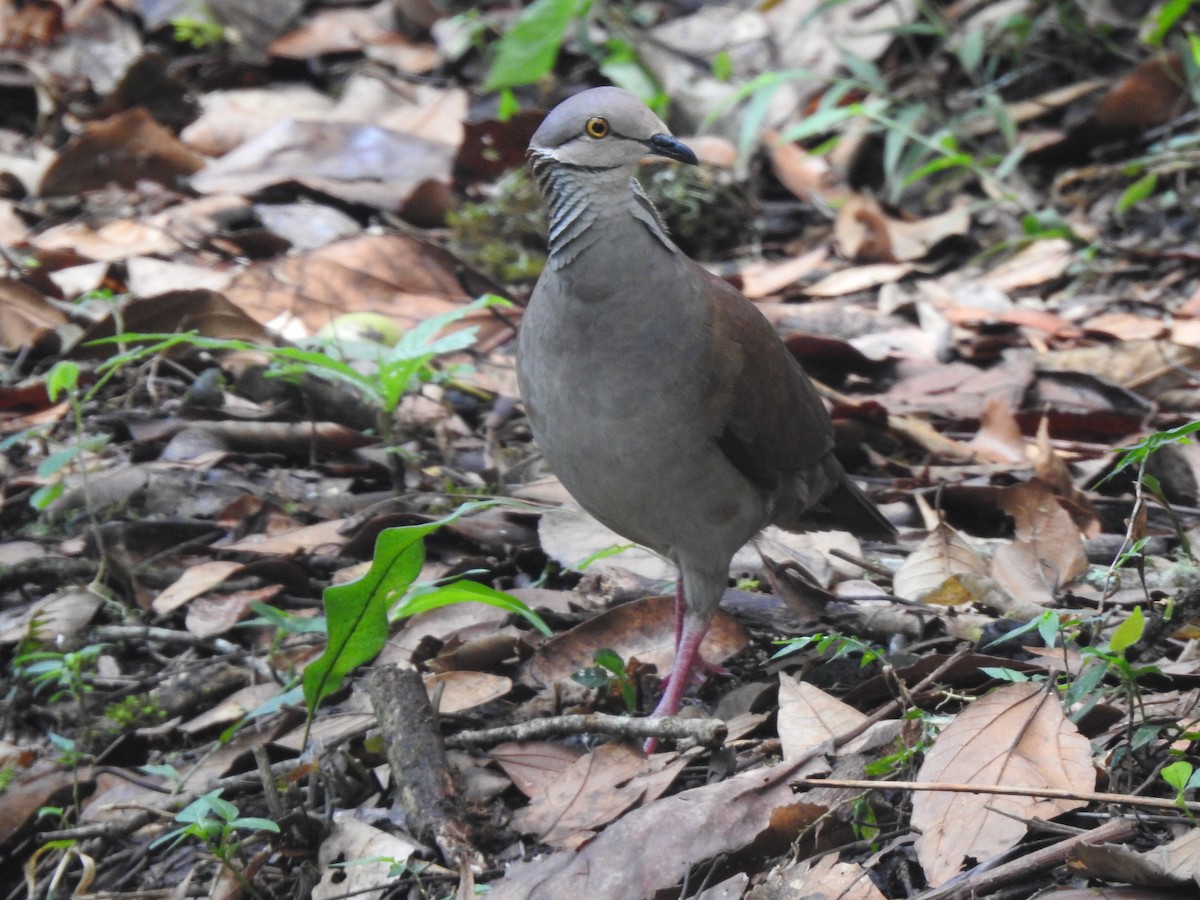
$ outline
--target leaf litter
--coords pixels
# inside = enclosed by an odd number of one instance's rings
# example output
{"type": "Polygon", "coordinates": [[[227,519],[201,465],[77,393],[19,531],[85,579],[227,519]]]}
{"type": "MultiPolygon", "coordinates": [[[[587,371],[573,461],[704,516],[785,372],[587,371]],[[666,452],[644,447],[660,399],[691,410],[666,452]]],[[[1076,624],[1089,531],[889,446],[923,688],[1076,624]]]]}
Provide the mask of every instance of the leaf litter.
{"type": "MultiPolygon", "coordinates": [[[[208,20],[91,4],[2,7],[0,41],[12,61],[0,126],[0,236],[8,268],[0,282],[0,616],[6,684],[1,883],[60,890],[236,896],[469,896],[476,884],[498,897],[840,897],[1151,896],[1197,884],[1194,822],[1197,452],[1181,431],[1195,414],[1197,276],[1188,45],[1193,26],[1159,3],[1140,18],[1111,9],[1105,22],[1125,70],[1035,68],[998,4],[949,9],[924,49],[898,33],[930,24],[912,4],[782,2],[763,10],[672,12],[617,28],[607,7],[589,13],[590,40],[529,25],[572,20],[570,3],[541,0],[518,14],[481,10],[485,39],[466,21],[409,3],[249,18],[216,3],[208,20]],[[711,264],[759,302],[830,401],[842,457],[904,531],[897,547],[771,536],[738,557],[705,657],[730,668],[698,685],[678,734],[724,728],[725,746],[679,743],[647,759],[610,731],[545,740],[524,735],[526,725],[607,713],[606,728],[652,703],[671,654],[670,569],[623,549],[547,487],[516,401],[511,352],[521,308],[467,307],[479,295],[525,297],[476,246],[446,237],[447,211],[492,200],[505,171],[519,165],[538,107],[601,78],[665,88],[672,122],[754,200],[755,247],[724,246],[711,264]],[[500,493],[524,498],[428,532],[405,603],[465,577],[458,599],[509,589],[552,626],[547,638],[506,608],[464,602],[408,616],[378,608],[368,662],[418,671],[447,745],[468,736],[431,775],[461,812],[462,834],[419,834],[392,803],[416,773],[388,770],[364,667],[335,667],[310,724],[297,683],[347,624],[336,618],[390,528],[436,523],[467,499],[500,493]],[[473,333],[415,367],[391,419],[379,417],[363,378],[382,378],[390,340],[439,315],[473,333]],[[180,813],[208,795],[234,804],[223,830],[156,847],[180,813]],[[278,350],[299,346],[330,361],[309,371],[284,370],[278,350]],[[489,75],[527,108],[509,119],[482,86],[489,75]],[[140,356],[129,333],[196,335],[140,356]],[[515,52],[502,34],[534,35],[538,57],[515,52]],[[800,632],[815,640],[782,655],[776,642],[800,632]]],[[[706,189],[655,197],[682,241],[706,189]]],[[[1064,40],[1032,6],[1028,43],[1064,40]]],[[[1073,41],[1099,31],[1102,13],[1081,8],[1073,41]]]]}

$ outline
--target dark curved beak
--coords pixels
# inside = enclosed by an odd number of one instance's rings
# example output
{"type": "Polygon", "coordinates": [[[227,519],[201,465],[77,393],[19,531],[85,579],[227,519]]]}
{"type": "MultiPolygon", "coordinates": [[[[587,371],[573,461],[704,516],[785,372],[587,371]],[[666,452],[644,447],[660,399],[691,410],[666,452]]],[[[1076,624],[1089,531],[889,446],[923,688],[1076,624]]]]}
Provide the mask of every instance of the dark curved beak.
{"type": "Polygon", "coordinates": [[[669,134],[662,133],[654,135],[644,142],[645,146],[649,149],[651,153],[673,159],[686,164],[697,165],[698,160],[695,154],[688,146],[669,134]]]}

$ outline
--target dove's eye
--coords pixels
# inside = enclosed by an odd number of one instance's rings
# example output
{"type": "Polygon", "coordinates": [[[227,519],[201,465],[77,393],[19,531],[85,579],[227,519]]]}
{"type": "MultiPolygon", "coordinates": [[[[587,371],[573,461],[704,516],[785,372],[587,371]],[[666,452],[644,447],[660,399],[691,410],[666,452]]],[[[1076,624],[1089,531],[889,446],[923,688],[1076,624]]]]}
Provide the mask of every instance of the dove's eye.
{"type": "Polygon", "coordinates": [[[598,139],[606,136],[609,132],[609,125],[607,120],[601,117],[592,117],[587,120],[585,127],[585,131],[590,137],[598,139]]]}

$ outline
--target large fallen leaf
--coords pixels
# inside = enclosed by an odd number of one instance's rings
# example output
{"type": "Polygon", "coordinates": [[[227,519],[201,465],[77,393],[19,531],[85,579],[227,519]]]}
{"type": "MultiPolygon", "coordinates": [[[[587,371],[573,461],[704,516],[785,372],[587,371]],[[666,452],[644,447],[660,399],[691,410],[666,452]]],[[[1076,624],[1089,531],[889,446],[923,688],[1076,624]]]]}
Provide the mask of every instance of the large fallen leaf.
{"type": "MultiPolygon", "coordinates": [[[[921,782],[1016,786],[1085,792],[1095,790],[1096,777],[1089,742],[1064,715],[1056,694],[1039,684],[1009,684],[983,697],[961,712],[934,742],[916,779],[921,782]]],[[[989,795],[942,791],[921,791],[914,794],[911,824],[921,835],[916,842],[917,855],[931,885],[939,885],[958,873],[967,857],[984,862],[1016,845],[1028,831],[1025,821],[1035,817],[1048,819],[1087,805],[1084,801],[989,795]]]]}
{"type": "Polygon", "coordinates": [[[355,818],[351,810],[335,813],[333,825],[319,849],[319,870],[322,875],[321,881],[313,886],[311,897],[315,900],[329,900],[350,895],[365,897],[382,896],[386,891],[379,887],[390,880],[389,871],[408,860],[419,848],[402,837],[376,828],[355,818]],[[333,868],[334,863],[352,863],[333,868]]]}
{"type": "Polygon", "coordinates": [[[969,201],[963,198],[942,214],[924,220],[904,221],[888,216],[877,200],[857,195],[850,198],[839,211],[835,226],[834,237],[839,253],[845,258],[862,263],[894,263],[922,259],[937,244],[948,237],[966,234],[970,225],[969,201]]]}
{"type": "Polygon", "coordinates": [[[987,570],[984,562],[960,534],[944,521],[933,528],[918,548],[905,559],[896,573],[893,584],[895,595],[906,599],[920,600],[935,592],[952,576],[967,574],[982,574],[987,570]]]}
{"type": "Polygon", "coordinates": [[[805,771],[806,760],[744,773],[722,782],[694,788],[631,811],[578,852],[560,852],[525,863],[513,864],[505,878],[492,884],[489,900],[630,900],[654,896],[657,891],[679,884],[694,864],[736,851],[761,839],[783,850],[800,829],[817,820],[827,809],[797,800],[788,782],[805,771]]]}
{"type": "MultiPolygon", "coordinates": [[[[522,682],[548,685],[568,679],[573,673],[593,664],[594,651],[601,648],[613,649],[624,660],[635,656],[642,664],[653,664],[661,672],[667,672],[674,658],[674,596],[654,596],[624,604],[593,617],[544,643],[522,668],[522,682]]],[[[701,645],[701,654],[706,660],[719,663],[741,651],[749,640],[745,631],[728,613],[718,610],[701,645]]]]}
{"type": "MultiPolygon", "coordinates": [[[[323,246],[317,250],[251,266],[234,279],[226,291],[227,298],[258,321],[276,323],[275,327],[283,332],[284,324],[299,320],[306,335],[315,334],[340,315],[363,310],[387,316],[405,330],[435,316],[459,309],[479,293],[501,293],[501,289],[441,248],[409,235],[375,233],[360,235],[323,246]]],[[[457,327],[481,326],[480,339],[499,330],[508,335],[512,330],[493,312],[485,310],[463,319],[457,327]]]]}
{"type": "Polygon", "coordinates": [[[640,801],[658,799],[688,762],[687,757],[670,754],[658,754],[647,758],[639,751],[622,744],[609,743],[576,760],[560,772],[559,776],[546,786],[545,792],[533,796],[529,805],[517,811],[512,818],[512,826],[520,832],[536,834],[542,842],[561,848],[575,849],[594,837],[596,830],[608,824],[640,801]]]}
{"type": "Polygon", "coordinates": [[[1087,559],[1078,527],[1047,485],[1035,479],[1029,482],[1009,488],[1000,495],[999,505],[1015,522],[1016,538],[1012,543],[1000,546],[993,555],[991,577],[1014,597],[1036,603],[1049,603],[1057,591],[1087,569],[1087,559]]]}
{"type": "Polygon", "coordinates": [[[816,861],[790,865],[768,873],[763,883],[746,894],[746,900],[856,900],[884,900],[884,896],[874,884],[869,873],[863,866],[853,862],[839,862],[837,854],[831,853],[816,861]]]}
{"type": "Polygon", "coordinates": [[[252,194],[274,185],[294,181],[309,188],[354,203],[404,213],[423,190],[449,183],[455,147],[444,143],[375,126],[341,121],[301,121],[288,119],[275,124],[196,174],[192,179],[192,188],[202,193],[252,194]]]}
{"type": "Polygon", "coordinates": [[[778,729],[785,762],[798,758],[826,741],[845,735],[861,725],[867,718],[864,714],[814,685],[780,673],[778,729]]]}
{"type": "Polygon", "coordinates": [[[1137,885],[1179,888],[1200,886],[1200,831],[1193,829],[1172,841],[1144,852],[1117,843],[1090,844],[1082,841],[1076,849],[1076,856],[1086,866],[1088,875],[1094,878],[1137,885]]]}

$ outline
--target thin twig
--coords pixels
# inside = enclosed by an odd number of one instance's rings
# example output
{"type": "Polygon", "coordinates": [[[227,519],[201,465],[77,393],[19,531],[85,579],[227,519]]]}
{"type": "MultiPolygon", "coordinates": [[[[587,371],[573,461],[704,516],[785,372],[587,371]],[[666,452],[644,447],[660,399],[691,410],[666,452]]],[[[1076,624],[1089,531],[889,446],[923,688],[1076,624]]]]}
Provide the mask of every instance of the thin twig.
{"type": "Polygon", "coordinates": [[[1037,797],[1129,805],[1144,808],[1185,810],[1200,814],[1200,802],[1177,802],[1167,798],[1144,797],[1136,795],[1101,792],[1077,791],[1029,786],[1012,786],[933,782],[852,780],[809,778],[799,778],[792,784],[796,787],[831,787],[885,790],[938,791],[1037,797]]]}

